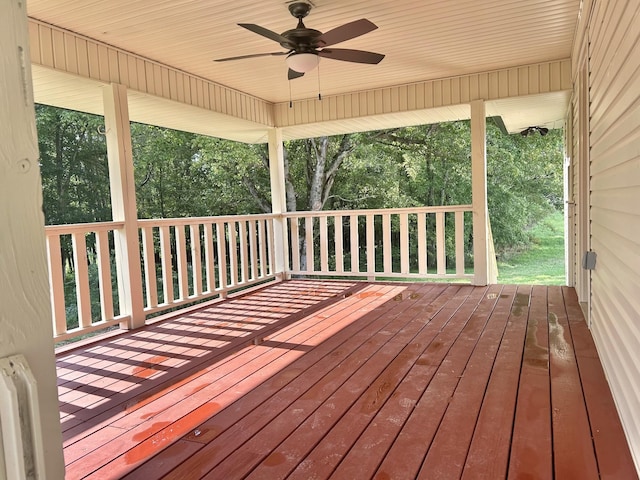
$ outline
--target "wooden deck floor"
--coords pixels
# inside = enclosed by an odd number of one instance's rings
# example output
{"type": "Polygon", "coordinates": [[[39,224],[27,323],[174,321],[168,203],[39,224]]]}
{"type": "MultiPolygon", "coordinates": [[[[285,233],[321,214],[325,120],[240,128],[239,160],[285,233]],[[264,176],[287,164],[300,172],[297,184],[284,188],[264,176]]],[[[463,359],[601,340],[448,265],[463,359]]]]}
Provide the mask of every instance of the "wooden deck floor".
{"type": "Polygon", "coordinates": [[[502,479],[633,479],[637,476],[591,337],[572,289],[559,287],[472,286],[431,284],[376,284],[298,280],[278,284],[121,336],[58,356],[60,406],[68,479],[231,479],[240,478],[263,479],[502,479]]]}

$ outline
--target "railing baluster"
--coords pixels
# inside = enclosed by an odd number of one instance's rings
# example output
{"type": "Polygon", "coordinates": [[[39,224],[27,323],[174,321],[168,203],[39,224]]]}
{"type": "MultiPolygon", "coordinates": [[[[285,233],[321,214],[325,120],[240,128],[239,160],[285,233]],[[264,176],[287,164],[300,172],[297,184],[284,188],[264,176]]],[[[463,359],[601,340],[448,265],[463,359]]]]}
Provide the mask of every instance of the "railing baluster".
{"type": "MultiPolygon", "coordinates": [[[[275,265],[275,247],[274,218],[269,218],[271,219],[266,220],[268,244],[267,248],[268,260],[268,272],[266,272],[270,275],[274,275],[275,265]]],[[[288,255],[285,254],[285,269],[288,270],[288,255]]],[[[285,235],[284,243],[285,253],[287,250],[288,242],[285,235]]]]}
{"type": "Polygon", "coordinates": [[[227,261],[225,226],[227,222],[217,222],[216,225],[217,250],[218,256],[219,287],[225,297],[228,284],[227,261]]]}
{"type": "Polygon", "coordinates": [[[301,253],[300,251],[298,218],[294,217],[290,219],[290,229],[292,260],[292,271],[300,271],[300,257],[301,253]]]}
{"type": "Polygon", "coordinates": [[[340,273],[344,272],[343,243],[343,227],[342,223],[343,219],[342,215],[336,215],[334,218],[334,227],[335,257],[335,261],[336,265],[335,270],[336,272],[340,273]]]}
{"type": "Polygon", "coordinates": [[[311,272],[315,271],[315,267],[314,260],[315,255],[313,229],[313,225],[314,221],[313,217],[305,217],[305,227],[306,265],[306,271],[311,272]]]}
{"type": "Polygon", "coordinates": [[[73,256],[74,260],[75,280],[77,304],[79,327],[83,328],[91,326],[92,322],[88,267],[87,252],[85,232],[76,232],[72,234],[73,256]]]}
{"type": "Polygon", "coordinates": [[[409,259],[409,237],[408,218],[408,214],[403,213],[399,215],[400,225],[400,260],[401,268],[400,272],[403,274],[410,274],[409,259]]]}
{"type": "Polygon", "coordinates": [[[418,273],[421,275],[426,275],[428,271],[427,268],[427,246],[426,217],[426,213],[418,213],[417,216],[418,249],[418,273]]]}
{"type": "Polygon", "coordinates": [[[456,274],[461,275],[465,273],[465,265],[464,242],[464,212],[458,210],[455,214],[455,234],[456,256],[456,274]]]}
{"type": "Polygon", "coordinates": [[[237,223],[239,223],[235,221],[231,221],[227,223],[228,231],[228,242],[229,264],[231,275],[231,279],[230,286],[236,286],[238,283],[238,246],[237,223]]]}
{"type": "Polygon", "coordinates": [[[104,230],[99,230],[96,234],[97,266],[98,265],[101,314],[102,321],[111,320],[114,316],[112,282],[108,232],[104,230]]]}
{"type": "Polygon", "coordinates": [[[189,295],[188,288],[188,274],[186,250],[186,239],[185,226],[183,225],[175,226],[176,250],[177,262],[179,298],[181,300],[187,299],[189,295]]]}
{"type": "Polygon", "coordinates": [[[350,215],[350,233],[351,267],[351,272],[356,273],[360,272],[359,263],[359,243],[358,220],[358,215],[350,215]]]}
{"type": "Polygon", "coordinates": [[[319,220],[320,246],[320,270],[323,272],[328,272],[328,252],[327,229],[327,217],[322,216],[319,220]]]}
{"type": "Polygon", "coordinates": [[[390,214],[386,213],[382,215],[383,256],[383,271],[385,274],[389,274],[393,272],[392,257],[392,247],[391,224],[391,218],[390,214]]]}
{"type": "Polygon", "coordinates": [[[373,214],[368,214],[365,216],[366,222],[366,250],[367,272],[371,281],[375,280],[375,219],[373,214]]]}
{"type": "Polygon", "coordinates": [[[444,212],[438,211],[436,214],[436,235],[437,265],[437,275],[445,275],[446,273],[445,239],[445,221],[444,212]]]}
{"type": "Polygon", "coordinates": [[[165,304],[170,304],[174,302],[173,274],[172,253],[171,249],[170,226],[164,225],[159,228],[160,239],[161,257],[163,288],[163,300],[165,304]]]}
{"type": "Polygon", "coordinates": [[[240,266],[241,270],[240,281],[243,283],[247,282],[249,277],[248,273],[249,271],[248,265],[247,238],[247,226],[245,221],[238,222],[239,228],[239,239],[240,261],[240,266]]]}
{"type": "Polygon", "coordinates": [[[215,262],[214,255],[214,237],[211,223],[207,221],[204,225],[205,254],[206,276],[206,293],[211,293],[215,291],[216,287],[215,262]]]}
{"type": "Polygon", "coordinates": [[[200,224],[189,224],[191,244],[191,262],[192,270],[193,292],[193,296],[200,296],[202,293],[202,272],[201,253],[200,230],[200,224]]]}
{"type": "Polygon", "coordinates": [[[143,257],[146,298],[147,308],[152,308],[158,306],[157,289],[157,279],[155,259],[155,251],[153,237],[153,229],[149,227],[150,228],[142,228],[142,239],[143,257]]]}
{"type": "Polygon", "coordinates": [[[268,267],[267,263],[268,259],[267,254],[267,247],[265,227],[267,228],[267,220],[258,220],[258,245],[259,249],[258,258],[260,268],[259,269],[259,277],[263,278],[267,275],[268,267]]]}
{"type": "Polygon", "coordinates": [[[250,275],[249,280],[254,280],[258,278],[258,257],[256,245],[256,222],[253,220],[248,221],[249,233],[249,251],[250,271],[250,275]]]}
{"type": "Polygon", "coordinates": [[[58,336],[67,332],[66,311],[64,289],[64,274],[62,262],[60,236],[57,234],[47,234],[47,251],[49,267],[49,276],[53,319],[54,335],[58,336]]]}

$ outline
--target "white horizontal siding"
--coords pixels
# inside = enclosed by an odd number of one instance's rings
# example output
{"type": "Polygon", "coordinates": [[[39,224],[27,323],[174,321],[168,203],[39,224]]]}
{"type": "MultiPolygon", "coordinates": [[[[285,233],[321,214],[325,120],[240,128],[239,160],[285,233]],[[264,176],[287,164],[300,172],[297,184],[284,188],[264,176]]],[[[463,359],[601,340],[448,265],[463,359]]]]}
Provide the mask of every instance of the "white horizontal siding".
{"type": "Polygon", "coordinates": [[[265,101],[179,70],[172,68],[65,30],[30,19],[29,24],[31,63],[106,83],[118,83],[136,91],[153,95],[166,99],[265,125],[273,125],[272,105],[265,101]]]}
{"type": "Polygon", "coordinates": [[[640,305],[640,175],[640,21],[640,5],[637,1],[615,2],[596,1],[594,6],[589,29],[590,50],[591,202],[591,247],[598,255],[596,268],[592,274],[591,320],[593,334],[625,428],[636,464],[640,465],[640,305]]]}
{"type": "Polygon", "coordinates": [[[553,92],[571,89],[571,61],[567,59],[481,73],[351,93],[324,97],[320,103],[316,98],[292,102],[292,108],[288,102],[276,103],[275,108],[275,120],[277,125],[283,127],[311,123],[390,114],[401,112],[445,107],[465,104],[478,99],[491,100],[553,92]]]}

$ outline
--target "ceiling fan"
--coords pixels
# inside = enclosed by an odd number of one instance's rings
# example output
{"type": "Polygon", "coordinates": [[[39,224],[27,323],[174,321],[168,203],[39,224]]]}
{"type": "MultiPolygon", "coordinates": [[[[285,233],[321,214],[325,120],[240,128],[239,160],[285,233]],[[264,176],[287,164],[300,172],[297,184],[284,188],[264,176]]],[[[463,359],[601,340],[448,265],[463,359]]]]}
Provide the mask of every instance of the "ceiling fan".
{"type": "Polygon", "coordinates": [[[349,62],[368,64],[377,64],[384,58],[383,54],[359,50],[335,48],[326,48],[350,39],[363,35],[376,29],[376,25],[366,19],[356,20],[335,28],[325,33],[305,27],[302,19],[308,15],[311,8],[310,4],[302,2],[290,3],[288,8],[292,16],[298,19],[297,27],[279,34],[258,25],[240,23],[239,26],[277,42],[288,51],[284,52],[260,53],[219,59],[214,60],[219,62],[267,56],[286,56],[286,63],[289,68],[288,75],[289,80],[301,77],[318,66],[321,57],[349,62]]]}

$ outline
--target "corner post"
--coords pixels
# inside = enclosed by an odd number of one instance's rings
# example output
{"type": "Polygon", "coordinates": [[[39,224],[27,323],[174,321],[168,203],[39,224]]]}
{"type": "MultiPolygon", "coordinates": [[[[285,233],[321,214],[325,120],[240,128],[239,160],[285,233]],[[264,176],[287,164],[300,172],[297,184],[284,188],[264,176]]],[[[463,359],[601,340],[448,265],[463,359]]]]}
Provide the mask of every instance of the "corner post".
{"type": "Polygon", "coordinates": [[[489,257],[489,243],[487,195],[487,171],[486,148],[486,117],[484,100],[476,100],[471,102],[471,149],[472,173],[473,234],[474,276],[473,285],[487,285],[489,281],[489,257]]]}
{"type": "Polygon", "coordinates": [[[282,130],[279,128],[271,128],[268,132],[269,162],[271,191],[272,212],[275,216],[274,221],[274,268],[276,273],[276,277],[282,279],[287,279],[288,265],[287,259],[288,255],[288,245],[287,220],[281,215],[287,212],[286,201],[286,190],[284,160],[284,151],[282,135],[282,130]]]}
{"type": "Polygon", "coordinates": [[[124,227],[114,232],[115,251],[117,268],[120,314],[130,316],[130,322],[121,324],[121,328],[138,328],[145,325],[138,233],[136,197],[133,163],[130,124],[129,119],[126,87],[118,84],[111,84],[103,89],[104,112],[113,221],[124,222],[124,227]]]}
{"type": "Polygon", "coordinates": [[[22,478],[59,479],[64,477],[64,463],[57,392],[52,317],[42,202],[43,198],[41,182],[29,46],[28,21],[25,1],[0,1],[0,43],[2,50],[0,61],[0,183],[0,223],[2,230],[0,237],[0,370],[2,425],[2,441],[5,454],[0,462],[0,478],[22,478]],[[17,359],[26,360],[25,369],[18,369],[17,359]]]}

